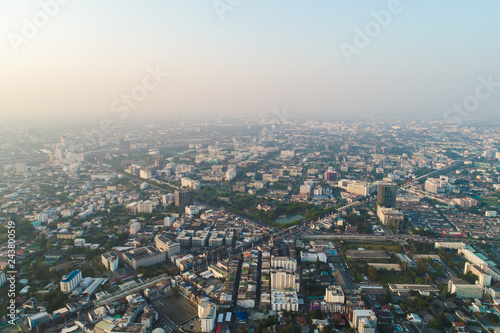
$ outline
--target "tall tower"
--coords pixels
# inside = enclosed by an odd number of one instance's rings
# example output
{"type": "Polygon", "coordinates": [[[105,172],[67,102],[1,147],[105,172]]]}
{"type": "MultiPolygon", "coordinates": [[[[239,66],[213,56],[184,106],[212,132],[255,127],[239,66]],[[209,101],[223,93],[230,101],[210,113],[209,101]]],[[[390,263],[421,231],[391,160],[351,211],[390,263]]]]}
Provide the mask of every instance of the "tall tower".
{"type": "Polygon", "coordinates": [[[391,208],[396,206],[396,195],[397,185],[393,183],[382,183],[378,185],[377,205],[380,206],[384,207],[391,208]]]}
{"type": "Polygon", "coordinates": [[[187,205],[191,205],[193,203],[192,196],[191,192],[187,190],[175,190],[175,206],[182,207],[187,205]]]}

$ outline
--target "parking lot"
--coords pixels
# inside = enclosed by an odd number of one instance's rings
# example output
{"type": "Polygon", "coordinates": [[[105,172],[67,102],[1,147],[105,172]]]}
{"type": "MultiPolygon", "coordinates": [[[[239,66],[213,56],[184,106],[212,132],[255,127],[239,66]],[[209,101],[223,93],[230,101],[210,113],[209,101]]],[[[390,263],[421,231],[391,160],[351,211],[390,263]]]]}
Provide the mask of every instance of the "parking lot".
{"type": "Polygon", "coordinates": [[[197,316],[197,307],[182,295],[173,295],[165,297],[155,300],[152,302],[155,308],[162,314],[170,319],[175,325],[179,325],[197,316]]]}

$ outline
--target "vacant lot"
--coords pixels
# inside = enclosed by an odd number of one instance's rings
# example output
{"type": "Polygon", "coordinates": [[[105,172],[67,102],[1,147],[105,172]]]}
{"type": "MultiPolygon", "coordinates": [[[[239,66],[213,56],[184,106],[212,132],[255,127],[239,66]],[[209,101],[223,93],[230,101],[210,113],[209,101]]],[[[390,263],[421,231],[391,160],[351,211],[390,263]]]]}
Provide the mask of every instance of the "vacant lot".
{"type": "Polygon", "coordinates": [[[157,310],[170,319],[174,324],[178,325],[191,319],[197,316],[197,307],[192,303],[184,297],[180,295],[173,295],[161,298],[153,301],[153,304],[157,310]]]}

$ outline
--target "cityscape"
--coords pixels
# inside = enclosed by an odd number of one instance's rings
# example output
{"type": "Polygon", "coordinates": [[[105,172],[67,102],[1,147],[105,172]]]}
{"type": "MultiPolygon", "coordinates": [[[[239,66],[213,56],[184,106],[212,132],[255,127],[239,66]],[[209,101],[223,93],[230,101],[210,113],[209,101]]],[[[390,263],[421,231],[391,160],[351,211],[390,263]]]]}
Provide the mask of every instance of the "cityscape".
{"type": "Polygon", "coordinates": [[[175,0],[6,0],[0,1],[0,226],[0,333],[500,333],[500,26],[498,1],[322,0],[219,0],[197,1],[175,0]]]}
{"type": "Polygon", "coordinates": [[[0,283],[7,287],[11,270],[16,272],[16,306],[13,317],[8,307],[7,289],[2,287],[2,314],[5,327],[11,319],[21,331],[76,332],[334,332],[338,331],[381,332],[483,331],[498,327],[500,280],[499,159],[500,135],[496,128],[444,126],[432,121],[362,122],[277,121],[247,118],[170,126],[162,123],[123,125],[92,141],[83,139],[88,128],[63,129],[23,126],[2,131],[1,213],[2,245],[13,244],[16,252],[2,251],[0,283]],[[12,223],[16,226],[15,244],[6,231],[12,223]]]}

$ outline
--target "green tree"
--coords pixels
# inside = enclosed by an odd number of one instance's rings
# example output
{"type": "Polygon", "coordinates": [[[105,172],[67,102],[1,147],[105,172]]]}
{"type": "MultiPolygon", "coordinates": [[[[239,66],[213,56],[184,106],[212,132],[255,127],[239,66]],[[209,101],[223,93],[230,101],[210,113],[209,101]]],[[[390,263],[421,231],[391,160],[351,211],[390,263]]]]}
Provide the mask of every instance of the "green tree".
{"type": "Polygon", "coordinates": [[[372,281],[376,281],[378,277],[378,273],[376,268],[372,266],[369,266],[368,270],[368,274],[370,278],[372,281]]]}

